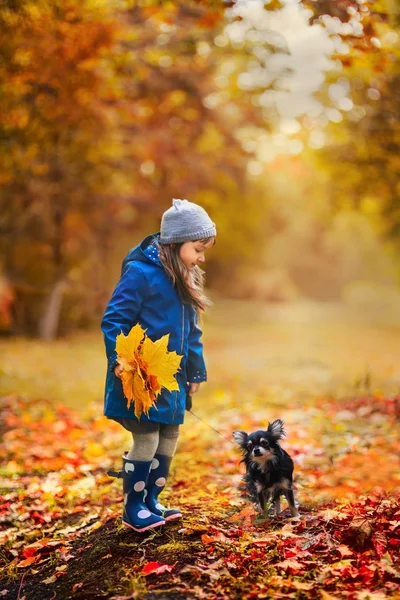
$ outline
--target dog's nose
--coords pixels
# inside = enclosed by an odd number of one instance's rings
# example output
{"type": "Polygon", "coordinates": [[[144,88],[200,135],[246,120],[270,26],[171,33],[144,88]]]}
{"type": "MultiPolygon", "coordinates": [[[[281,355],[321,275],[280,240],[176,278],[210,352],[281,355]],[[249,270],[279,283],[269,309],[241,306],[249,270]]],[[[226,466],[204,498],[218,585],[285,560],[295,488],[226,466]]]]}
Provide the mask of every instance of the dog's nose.
{"type": "Polygon", "coordinates": [[[262,455],[261,450],[259,447],[254,448],[254,452],[253,450],[255,456],[260,456],[262,455]]]}

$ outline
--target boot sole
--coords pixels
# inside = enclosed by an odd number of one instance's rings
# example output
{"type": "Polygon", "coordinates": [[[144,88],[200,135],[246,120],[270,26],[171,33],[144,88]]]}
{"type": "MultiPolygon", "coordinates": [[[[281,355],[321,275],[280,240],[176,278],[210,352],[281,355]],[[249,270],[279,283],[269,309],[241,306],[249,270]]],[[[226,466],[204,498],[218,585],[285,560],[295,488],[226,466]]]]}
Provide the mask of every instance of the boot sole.
{"type": "Polygon", "coordinates": [[[126,527],[130,528],[137,532],[144,532],[150,529],[158,527],[164,525],[166,521],[164,520],[165,521],[158,522],[150,525],[144,528],[136,528],[133,526],[124,521],[122,521],[122,524],[126,527]]]}
{"type": "Polygon", "coordinates": [[[174,514],[176,515],[171,515],[167,517],[165,517],[165,521],[168,521],[180,518],[182,518],[182,514],[174,514]]]}

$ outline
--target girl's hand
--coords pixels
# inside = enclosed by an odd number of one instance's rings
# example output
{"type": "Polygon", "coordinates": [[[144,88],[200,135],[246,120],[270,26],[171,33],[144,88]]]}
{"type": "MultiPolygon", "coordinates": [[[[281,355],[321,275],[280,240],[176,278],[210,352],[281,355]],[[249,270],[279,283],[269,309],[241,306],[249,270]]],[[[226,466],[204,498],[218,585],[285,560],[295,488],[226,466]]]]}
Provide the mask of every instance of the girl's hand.
{"type": "Polygon", "coordinates": [[[189,389],[188,394],[191,395],[195,394],[198,390],[200,386],[200,383],[189,383],[189,389]]]}
{"type": "Polygon", "coordinates": [[[117,378],[121,379],[122,371],[123,373],[123,367],[121,365],[117,365],[114,370],[114,373],[117,378]]]}

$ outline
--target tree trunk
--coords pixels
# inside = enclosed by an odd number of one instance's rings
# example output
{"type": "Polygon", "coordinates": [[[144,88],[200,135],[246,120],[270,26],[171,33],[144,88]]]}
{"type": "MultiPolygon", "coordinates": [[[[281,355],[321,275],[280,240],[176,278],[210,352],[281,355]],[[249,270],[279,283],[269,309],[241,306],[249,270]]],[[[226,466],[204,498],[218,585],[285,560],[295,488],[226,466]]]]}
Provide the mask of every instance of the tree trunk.
{"type": "Polygon", "coordinates": [[[61,311],[63,295],[68,286],[67,282],[62,279],[55,283],[55,284],[47,299],[43,313],[39,323],[39,331],[38,331],[40,339],[47,341],[51,341],[55,339],[58,333],[61,311]]]}

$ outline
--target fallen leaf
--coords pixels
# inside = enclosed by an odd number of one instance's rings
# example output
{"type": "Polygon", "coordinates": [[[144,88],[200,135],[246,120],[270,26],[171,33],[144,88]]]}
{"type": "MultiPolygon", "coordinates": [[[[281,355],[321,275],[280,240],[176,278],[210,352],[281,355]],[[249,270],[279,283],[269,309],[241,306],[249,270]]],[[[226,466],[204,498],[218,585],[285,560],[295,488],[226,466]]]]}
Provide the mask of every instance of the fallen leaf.
{"type": "Polygon", "coordinates": [[[17,567],[23,568],[27,567],[36,562],[39,560],[40,560],[40,555],[36,555],[25,559],[17,564],[17,567]]]}
{"type": "Polygon", "coordinates": [[[373,525],[374,521],[367,519],[362,516],[355,516],[351,522],[349,528],[348,533],[348,537],[351,538],[355,546],[359,549],[363,549],[366,543],[372,535],[373,531],[373,525]]]}
{"type": "Polygon", "coordinates": [[[379,532],[377,532],[373,534],[372,539],[372,543],[376,552],[377,556],[380,558],[384,555],[387,549],[388,542],[386,537],[383,533],[379,532]]]}
{"type": "Polygon", "coordinates": [[[321,511],[318,513],[318,517],[320,517],[324,520],[326,521],[330,521],[337,518],[342,519],[344,518],[343,514],[338,511],[334,509],[329,509],[328,507],[328,509],[321,511]]]}
{"type": "Polygon", "coordinates": [[[337,549],[341,555],[342,557],[349,556],[353,556],[354,552],[346,545],[342,544],[340,545],[339,545],[337,549]]]}
{"type": "Polygon", "coordinates": [[[375,592],[367,590],[365,591],[357,592],[356,595],[357,600],[386,600],[387,596],[384,592],[375,592]]]}
{"type": "Polygon", "coordinates": [[[311,590],[314,586],[316,584],[309,582],[311,583],[294,580],[290,583],[292,583],[292,586],[299,590],[311,590]]]}
{"type": "Polygon", "coordinates": [[[295,573],[304,569],[304,565],[299,562],[296,559],[290,558],[276,564],[276,566],[288,571],[295,573]]]}
{"type": "Polygon", "coordinates": [[[226,541],[226,536],[221,532],[216,533],[218,534],[213,535],[203,534],[201,537],[202,542],[207,545],[208,544],[224,541],[226,541]]]}
{"type": "Polygon", "coordinates": [[[59,567],[56,567],[56,571],[59,573],[61,573],[65,572],[68,568],[68,566],[67,565],[63,565],[59,567]]]}
{"type": "Polygon", "coordinates": [[[171,565],[163,564],[156,562],[151,562],[146,564],[140,572],[145,575],[154,574],[159,575],[157,574],[161,574],[165,572],[171,572],[175,566],[171,565]]]}

